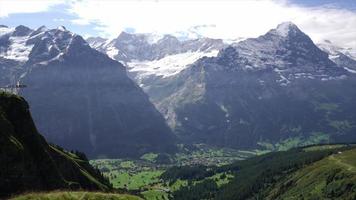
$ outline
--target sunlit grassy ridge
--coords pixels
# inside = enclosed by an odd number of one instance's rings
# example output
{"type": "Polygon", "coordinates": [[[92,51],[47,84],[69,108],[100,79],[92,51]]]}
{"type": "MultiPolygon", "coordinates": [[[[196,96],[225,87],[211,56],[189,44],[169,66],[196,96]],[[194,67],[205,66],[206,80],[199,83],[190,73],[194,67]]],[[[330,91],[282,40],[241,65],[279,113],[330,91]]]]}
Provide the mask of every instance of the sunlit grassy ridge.
{"type": "Polygon", "coordinates": [[[274,185],[274,189],[269,192],[268,199],[336,199],[351,200],[356,199],[356,149],[346,151],[331,155],[304,168],[293,173],[286,178],[274,185]]]}
{"type": "Polygon", "coordinates": [[[31,193],[12,198],[11,200],[142,200],[142,198],[136,196],[124,194],[115,194],[96,192],[75,192],[59,191],[55,191],[57,192],[41,193],[31,193]]]}

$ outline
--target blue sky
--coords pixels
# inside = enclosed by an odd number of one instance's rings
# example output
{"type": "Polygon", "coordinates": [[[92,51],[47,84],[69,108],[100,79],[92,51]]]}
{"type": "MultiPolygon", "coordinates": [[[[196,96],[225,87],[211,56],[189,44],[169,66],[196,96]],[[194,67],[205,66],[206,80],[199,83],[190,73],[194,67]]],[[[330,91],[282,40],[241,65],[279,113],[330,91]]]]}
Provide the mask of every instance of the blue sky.
{"type": "Polygon", "coordinates": [[[306,6],[318,6],[329,5],[333,5],[338,7],[352,10],[356,10],[356,1],[354,0],[292,0],[291,2],[301,5],[306,6]]]}
{"type": "Polygon", "coordinates": [[[0,18],[0,24],[2,24],[11,27],[15,27],[19,25],[25,25],[33,29],[35,29],[43,25],[49,28],[56,28],[63,25],[69,30],[76,33],[84,35],[97,35],[97,30],[96,32],[95,27],[100,26],[100,24],[90,23],[91,24],[79,25],[71,22],[79,17],[74,14],[68,12],[69,6],[65,4],[59,4],[52,6],[46,10],[38,12],[30,13],[14,13],[4,17],[0,18]]]}
{"type": "Polygon", "coordinates": [[[201,0],[192,1],[156,0],[107,1],[91,0],[0,0],[0,23],[12,27],[19,25],[25,25],[34,29],[42,25],[53,28],[63,25],[69,30],[87,37],[92,36],[115,37],[122,31],[135,32],[151,32],[176,35],[183,34],[188,37],[194,37],[203,36],[215,38],[232,39],[242,37],[255,37],[264,33],[284,21],[293,21],[315,41],[328,39],[342,46],[356,47],[356,0],[264,0],[260,1],[254,0],[227,1],[209,0],[205,1],[201,0]]]}

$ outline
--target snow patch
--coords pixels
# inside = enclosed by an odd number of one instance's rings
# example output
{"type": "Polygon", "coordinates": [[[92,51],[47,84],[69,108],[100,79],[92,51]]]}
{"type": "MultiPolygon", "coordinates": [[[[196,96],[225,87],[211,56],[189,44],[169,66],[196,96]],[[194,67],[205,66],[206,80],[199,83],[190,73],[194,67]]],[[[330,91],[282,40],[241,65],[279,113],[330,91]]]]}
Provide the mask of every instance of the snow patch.
{"type": "Polygon", "coordinates": [[[286,78],[283,74],[283,72],[286,70],[281,70],[277,68],[275,68],[274,71],[279,75],[280,79],[276,81],[279,83],[280,83],[281,86],[285,86],[289,84],[290,82],[290,80],[286,78]]]}
{"type": "Polygon", "coordinates": [[[134,72],[138,74],[139,78],[138,79],[153,75],[157,76],[161,76],[164,78],[172,76],[177,74],[186,68],[188,65],[193,63],[199,59],[205,56],[210,57],[216,56],[218,54],[218,50],[207,52],[187,52],[179,54],[168,55],[161,59],[150,61],[134,61],[127,63],[129,72],[134,72]]]}
{"type": "Polygon", "coordinates": [[[0,27],[0,36],[13,32],[15,29],[13,28],[4,27],[0,27]]]}
{"type": "Polygon", "coordinates": [[[291,29],[291,28],[295,26],[292,22],[286,22],[282,23],[278,25],[276,30],[278,34],[284,37],[288,36],[288,34],[291,29]]]}
{"type": "Polygon", "coordinates": [[[340,57],[340,55],[335,55],[329,54],[328,58],[331,60],[334,60],[340,57]]]}
{"type": "Polygon", "coordinates": [[[228,110],[224,105],[220,105],[221,110],[225,113],[225,117],[228,118],[230,116],[228,110]]]}
{"type": "Polygon", "coordinates": [[[57,29],[61,31],[67,31],[67,29],[63,26],[59,26],[57,29]]]}
{"type": "Polygon", "coordinates": [[[241,41],[248,39],[245,37],[236,37],[238,38],[230,39],[223,39],[223,41],[225,44],[229,44],[229,45],[240,42],[241,41]]]}
{"type": "Polygon", "coordinates": [[[351,73],[355,73],[356,75],[356,70],[350,69],[346,67],[344,67],[344,69],[351,73]]]}
{"type": "Polygon", "coordinates": [[[2,54],[0,54],[0,57],[7,58],[5,59],[10,59],[19,61],[24,62],[28,60],[28,57],[34,45],[26,45],[26,41],[28,40],[28,36],[24,36],[26,37],[10,37],[10,45],[7,50],[6,52],[2,52],[2,54]]]}
{"type": "Polygon", "coordinates": [[[342,80],[347,78],[347,76],[345,75],[340,75],[342,76],[330,77],[332,76],[328,77],[325,77],[321,78],[321,81],[325,81],[336,80],[342,80]]]}
{"type": "Polygon", "coordinates": [[[108,48],[106,52],[106,53],[110,58],[114,59],[115,56],[118,55],[119,51],[116,47],[112,46],[108,48]]]}

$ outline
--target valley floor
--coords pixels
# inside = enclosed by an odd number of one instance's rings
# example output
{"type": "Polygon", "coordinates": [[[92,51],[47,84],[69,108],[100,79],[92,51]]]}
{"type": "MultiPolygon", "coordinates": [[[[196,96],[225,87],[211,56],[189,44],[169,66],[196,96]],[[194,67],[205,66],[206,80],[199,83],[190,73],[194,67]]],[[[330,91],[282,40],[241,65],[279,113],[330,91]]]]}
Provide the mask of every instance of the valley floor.
{"type": "MultiPolygon", "coordinates": [[[[134,191],[138,193],[148,200],[163,200],[168,199],[169,194],[188,184],[188,180],[178,180],[173,183],[169,183],[161,179],[160,177],[168,168],[175,166],[192,166],[196,165],[211,166],[221,166],[232,163],[238,160],[243,160],[250,157],[261,154],[266,152],[258,151],[243,151],[227,148],[219,148],[210,146],[203,144],[185,145],[178,145],[179,149],[179,153],[173,155],[164,154],[163,156],[158,154],[150,153],[144,155],[139,159],[103,159],[91,160],[90,163],[104,174],[104,176],[108,177],[114,188],[134,191]]],[[[226,182],[228,177],[223,180],[219,180],[219,184],[226,182]]],[[[209,178],[213,179],[218,179],[221,174],[209,178]]]]}
{"type": "MultiPolygon", "coordinates": [[[[174,156],[169,156],[162,160],[159,159],[160,155],[152,153],[146,154],[139,159],[103,159],[91,160],[90,163],[101,171],[108,178],[115,188],[132,192],[147,200],[166,200],[171,199],[174,194],[181,189],[205,183],[209,181],[215,182],[218,190],[228,183],[234,180],[234,177],[239,173],[227,170],[224,171],[224,166],[228,166],[232,163],[250,158],[259,155],[268,153],[260,151],[241,151],[229,149],[219,149],[199,144],[192,147],[186,147],[182,146],[182,151],[174,156]],[[203,175],[203,178],[191,179],[172,178],[171,180],[164,180],[161,175],[176,166],[186,166],[194,168],[194,166],[207,166],[207,172],[210,169],[221,169],[221,171],[203,175]]],[[[320,186],[325,177],[317,177],[312,180],[306,180],[305,177],[309,177],[312,173],[319,174],[332,172],[328,169],[343,169],[348,171],[351,175],[356,174],[355,149],[351,151],[341,152],[328,156],[320,161],[316,162],[301,169],[301,170],[289,175],[294,184],[302,182],[300,186],[297,184],[290,188],[291,193],[284,191],[282,186],[286,184],[284,181],[277,183],[275,189],[268,191],[268,197],[274,196],[275,194],[284,195],[289,198],[294,195],[293,191],[300,193],[306,185],[312,185],[316,184],[320,186]],[[320,184],[315,180],[320,178],[320,184]]],[[[335,149],[342,149],[345,145],[316,145],[303,148],[303,151],[312,153],[314,152],[335,151],[335,149]]],[[[184,169],[177,169],[178,172],[184,169]]],[[[314,193],[319,191],[309,191],[314,193]]]]}

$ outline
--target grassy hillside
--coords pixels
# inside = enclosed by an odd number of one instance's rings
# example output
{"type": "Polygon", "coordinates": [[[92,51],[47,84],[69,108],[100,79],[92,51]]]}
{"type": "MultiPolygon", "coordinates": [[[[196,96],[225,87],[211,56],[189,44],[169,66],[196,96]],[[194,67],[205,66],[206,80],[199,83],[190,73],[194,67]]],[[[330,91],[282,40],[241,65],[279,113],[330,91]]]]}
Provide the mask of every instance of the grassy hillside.
{"type": "Polygon", "coordinates": [[[0,94],[0,191],[0,198],[6,196],[27,191],[38,191],[58,189],[73,189],[108,190],[111,186],[98,170],[94,169],[89,163],[84,154],[68,152],[61,148],[55,145],[49,145],[43,137],[38,133],[31,116],[27,102],[22,97],[2,92],[0,94]]]}
{"type": "Polygon", "coordinates": [[[356,199],[356,149],[354,149],[334,154],[292,173],[266,190],[266,199],[291,199],[289,200],[298,199],[336,199],[351,200],[356,199]]]}
{"type": "Polygon", "coordinates": [[[10,199],[13,200],[64,200],[62,199],[69,200],[140,200],[142,199],[136,196],[119,194],[102,193],[98,192],[69,192],[59,191],[61,192],[40,193],[31,193],[12,198],[10,199]]]}
{"type": "Polygon", "coordinates": [[[304,148],[298,148],[287,151],[270,153],[241,161],[238,161],[230,165],[214,168],[206,169],[202,168],[193,171],[188,168],[172,168],[170,173],[178,176],[171,178],[170,182],[175,182],[174,178],[178,180],[188,180],[188,184],[173,192],[172,195],[174,199],[222,199],[226,200],[233,199],[237,200],[250,199],[338,199],[356,199],[356,147],[352,145],[323,145],[321,146],[311,146],[304,148]],[[226,176],[216,176],[220,173],[231,173],[233,178],[219,184],[219,180],[226,176]],[[211,179],[212,174],[215,174],[215,178],[211,179]]]}

